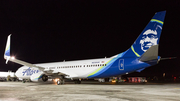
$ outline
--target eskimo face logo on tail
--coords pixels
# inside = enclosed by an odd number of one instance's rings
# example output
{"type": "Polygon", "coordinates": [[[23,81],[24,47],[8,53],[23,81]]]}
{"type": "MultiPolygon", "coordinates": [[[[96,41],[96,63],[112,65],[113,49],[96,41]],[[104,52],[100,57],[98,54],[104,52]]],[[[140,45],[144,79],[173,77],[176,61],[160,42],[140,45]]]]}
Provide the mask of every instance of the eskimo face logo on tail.
{"type": "Polygon", "coordinates": [[[141,49],[142,51],[146,52],[151,46],[156,45],[157,45],[157,39],[158,41],[157,32],[156,30],[154,31],[150,29],[146,30],[143,34],[141,41],[140,39],[141,49]]]}

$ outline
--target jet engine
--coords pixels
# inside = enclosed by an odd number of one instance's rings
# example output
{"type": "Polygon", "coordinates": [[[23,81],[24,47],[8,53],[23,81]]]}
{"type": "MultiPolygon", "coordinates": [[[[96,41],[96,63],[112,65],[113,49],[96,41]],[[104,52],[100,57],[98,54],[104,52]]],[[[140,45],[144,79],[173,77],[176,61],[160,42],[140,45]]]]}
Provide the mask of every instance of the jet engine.
{"type": "Polygon", "coordinates": [[[42,81],[46,82],[48,80],[48,76],[44,74],[42,76],[42,81]]]}
{"type": "Polygon", "coordinates": [[[31,81],[33,81],[37,82],[42,81],[46,82],[48,80],[48,76],[43,73],[35,73],[37,74],[32,74],[30,77],[31,81]]]}

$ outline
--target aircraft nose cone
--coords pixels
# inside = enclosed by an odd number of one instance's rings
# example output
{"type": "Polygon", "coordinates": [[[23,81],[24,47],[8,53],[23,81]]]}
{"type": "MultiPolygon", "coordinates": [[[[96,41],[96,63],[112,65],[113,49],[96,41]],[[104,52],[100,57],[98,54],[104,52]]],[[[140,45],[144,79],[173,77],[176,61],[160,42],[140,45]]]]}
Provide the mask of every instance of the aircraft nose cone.
{"type": "Polygon", "coordinates": [[[15,73],[15,76],[18,77],[19,76],[18,73],[18,69],[15,73]]]}

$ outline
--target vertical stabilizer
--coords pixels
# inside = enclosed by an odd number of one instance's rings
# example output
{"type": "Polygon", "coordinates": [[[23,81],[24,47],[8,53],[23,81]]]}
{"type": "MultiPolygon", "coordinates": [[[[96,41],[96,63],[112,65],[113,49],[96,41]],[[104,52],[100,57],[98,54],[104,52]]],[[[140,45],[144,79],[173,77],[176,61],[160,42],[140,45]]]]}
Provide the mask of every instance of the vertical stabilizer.
{"type": "Polygon", "coordinates": [[[151,46],[158,45],[159,43],[161,33],[164,22],[164,18],[165,18],[166,11],[160,11],[162,12],[157,12],[153,17],[145,28],[133,44],[126,52],[124,55],[124,57],[141,57],[141,55],[145,53],[151,46]]]}

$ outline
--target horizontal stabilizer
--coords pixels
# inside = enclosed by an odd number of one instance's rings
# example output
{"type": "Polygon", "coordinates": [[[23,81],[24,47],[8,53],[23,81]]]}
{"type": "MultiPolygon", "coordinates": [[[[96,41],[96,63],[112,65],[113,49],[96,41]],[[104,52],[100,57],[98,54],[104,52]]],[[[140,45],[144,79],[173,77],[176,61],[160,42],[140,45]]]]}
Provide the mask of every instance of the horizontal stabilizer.
{"type": "Polygon", "coordinates": [[[158,58],[158,45],[153,45],[155,46],[152,46],[141,56],[139,60],[142,61],[148,61],[153,60],[158,58]]]}
{"type": "Polygon", "coordinates": [[[165,58],[161,58],[160,60],[164,60],[175,59],[177,57],[169,57],[165,58]]]}
{"type": "Polygon", "coordinates": [[[143,69],[136,70],[136,72],[140,72],[144,70],[146,68],[141,68],[143,69]]]}

